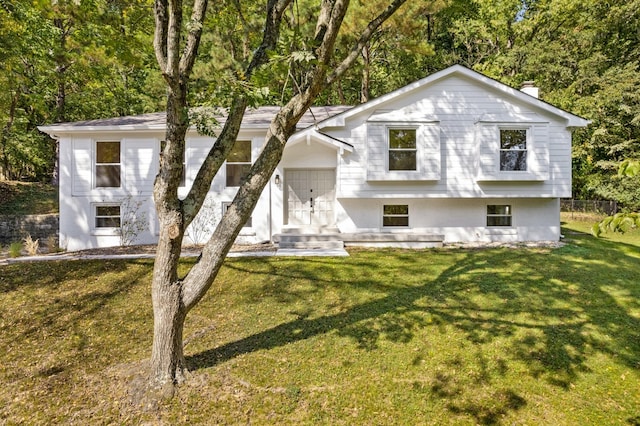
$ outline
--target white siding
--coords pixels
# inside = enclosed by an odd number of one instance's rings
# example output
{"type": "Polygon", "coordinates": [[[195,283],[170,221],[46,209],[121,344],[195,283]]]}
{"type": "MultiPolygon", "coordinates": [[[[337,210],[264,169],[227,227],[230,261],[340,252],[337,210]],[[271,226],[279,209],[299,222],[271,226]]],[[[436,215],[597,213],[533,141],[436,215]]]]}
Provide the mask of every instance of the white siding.
{"type": "Polygon", "coordinates": [[[489,242],[534,241],[558,241],[560,237],[559,203],[557,199],[513,199],[494,198],[484,199],[394,199],[392,204],[406,204],[409,208],[409,227],[382,228],[382,210],[384,204],[390,204],[390,200],[376,199],[366,199],[362,200],[346,199],[340,200],[341,212],[338,217],[338,227],[344,233],[369,232],[421,233],[444,235],[446,243],[465,242],[489,242]],[[487,206],[494,204],[512,206],[512,227],[490,227],[486,226],[487,206]]]}
{"type": "Polygon", "coordinates": [[[155,139],[126,139],[121,142],[124,144],[124,183],[129,193],[151,194],[153,190],[153,183],[158,171],[159,162],[158,141],[155,139]]]}
{"type": "Polygon", "coordinates": [[[440,172],[439,180],[372,180],[367,174],[373,169],[382,170],[386,145],[379,142],[385,134],[380,122],[367,122],[368,117],[363,114],[349,118],[342,129],[321,129],[325,133],[354,145],[354,151],[339,158],[338,198],[454,198],[539,197],[552,198],[569,196],[571,184],[570,142],[571,136],[564,119],[541,109],[535,109],[515,98],[510,98],[492,88],[481,86],[475,81],[459,76],[451,76],[423,89],[392,100],[378,107],[397,112],[393,116],[414,116],[431,117],[439,122],[440,172]],[[525,173],[515,172],[499,174],[499,125],[524,126],[530,129],[531,145],[529,151],[530,171],[525,173]]]}
{"type": "Polygon", "coordinates": [[[92,139],[72,139],[72,174],[72,195],[85,195],[91,193],[93,179],[92,178],[93,168],[92,139]]]}

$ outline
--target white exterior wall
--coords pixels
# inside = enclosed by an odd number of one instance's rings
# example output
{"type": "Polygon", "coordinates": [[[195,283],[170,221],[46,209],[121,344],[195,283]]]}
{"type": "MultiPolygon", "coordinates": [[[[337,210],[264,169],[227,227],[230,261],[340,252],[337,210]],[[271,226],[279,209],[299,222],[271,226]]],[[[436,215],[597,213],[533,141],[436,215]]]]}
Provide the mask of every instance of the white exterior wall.
{"type": "Polygon", "coordinates": [[[338,226],[342,232],[348,233],[367,232],[376,232],[441,234],[445,236],[445,243],[462,242],[558,241],[560,237],[559,199],[533,199],[529,198],[509,199],[422,199],[411,198],[390,200],[378,199],[368,199],[364,200],[346,199],[339,200],[343,211],[339,213],[338,226]],[[409,227],[384,227],[382,221],[384,204],[407,204],[409,209],[409,227]],[[512,227],[487,227],[487,205],[510,205],[512,209],[512,227]]]}
{"type": "Polygon", "coordinates": [[[338,153],[335,147],[329,147],[311,139],[308,143],[304,141],[287,146],[282,159],[275,172],[270,184],[271,188],[272,206],[272,235],[280,233],[285,224],[286,206],[285,193],[286,189],[284,179],[286,170],[308,169],[336,170],[336,186],[338,186],[339,176],[339,170],[337,169],[338,159],[338,153]],[[281,182],[279,185],[274,184],[275,175],[279,175],[281,182]]]}
{"type": "MultiPolygon", "coordinates": [[[[136,236],[134,244],[152,244],[157,242],[159,230],[152,193],[154,180],[158,170],[161,134],[152,134],[133,138],[131,133],[113,133],[66,136],[60,138],[60,246],[71,251],[90,248],[120,246],[120,238],[116,230],[108,228],[95,228],[95,205],[121,205],[129,200],[129,205],[138,206],[136,212],[146,223],[145,229],[136,236]],[[95,188],[95,151],[96,141],[121,141],[121,186],[117,188],[95,188]]],[[[202,216],[194,221],[185,236],[185,244],[202,243],[207,239],[222,216],[223,203],[232,201],[238,188],[226,188],[225,166],[215,177],[206,203],[201,212],[202,216]]],[[[188,136],[185,155],[186,165],[185,187],[179,189],[179,195],[185,197],[209,149],[213,144],[213,139],[208,137],[188,136]]],[[[270,219],[268,190],[259,200],[252,218],[252,226],[242,229],[237,241],[241,243],[252,243],[270,240],[269,223],[270,219]]],[[[264,138],[255,134],[240,135],[239,139],[252,140],[252,160],[256,159],[264,138]]]]}
{"type": "MultiPolygon", "coordinates": [[[[252,216],[252,226],[242,229],[238,242],[265,242],[282,231],[286,220],[286,170],[336,170],[335,224],[343,232],[418,232],[444,234],[446,242],[471,241],[546,241],[559,239],[559,198],[571,196],[571,134],[567,127],[567,118],[549,108],[459,73],[455,73],[414,90],[367,105],[342,120],[328,121],[333,126],[317,129],[329,137],[310,132],[286,147],[282,160],[260,198],[252,216]],[[416,128],[418,170],[388,172],[388,127],[416,128]],[[499,128],[527,128],[527,172],[499,172],[499,128]],[[383,228],[382,223],[383,204],[408,204],[409,228],[383,228]],[[486,208],[492,204],[513,206],[513,222],[511,227],[486,227],[486,208]],[[279,176],[280,184],[275,183],[275,175],[279,176]]],[[[138,235],[137,243],[153,243],[157,240],[158,226],[152,198],[153,181],[157,173],[160,144],[165,132],[131,128],[127,132],[101,131],[83,133],[73,130],[60,138],[60,245],[70,250],[118,245],[119,237],[111,229],[95,229],[95,205],[102,203],[119,203],[128,197],[137,202],[149,221],[148,229],[138,235]],[[95,145],[97,141],[121,141],[121,188],[95,188],[95,145]]],[[[210,193],[201,215],[186,232],[185,243],[200,243],[206,240],[221,217],[224,204],[232,201],[238,189],[226,187],[225,166],[213,180],[210,193]]],[[[187,138],[185,187],[179,190],[180,197],[186,195],[214,139],[191,132],[187,138]]],[[[252,161],[259,156],[266,130],[242,129],[238,140],[252,140],[252,161]]]]}
{"type": "MultiPolygon", "coordinates": [[[[365,112],[348,119],[344,129],[321,129],[325,133],[354,145],[354,151],[340,158],[340,174],[338,196],[342,198],[376,198],[381,197],[436,198],[544,197],[548,198],[571,197],[571,133],[567,130],[565,120],[541,110],[535,110],[514,98],[510,99],[491,88],[480,87],[477,83],[460,76],[453,76],[415,93],[394,99],[386,104],[377,106],[378,110],[396,111],[388,125],[398,125],[405,116],[407,125],[422,120],[439,129],[440,143],[440,179],[429,180],[420,177],[399,179],[369,179],[366,170],[377,166],[382,174],[383,164],[378,161],[379,154],[370,148],[372,137],[381,138],[380,134],[369,134],[381,128],[380,114],[365,112]],[[501,172],[497,171],[499,155],[498,130],[501,126],[527,128],[529,135],[528,154],[529,172],[501,172]],[[376,159],[373,165],[369,163],[372,154],[376,159]]],[[[439,155],[435,150],[424,150],[430,155],[439,155]]]]}

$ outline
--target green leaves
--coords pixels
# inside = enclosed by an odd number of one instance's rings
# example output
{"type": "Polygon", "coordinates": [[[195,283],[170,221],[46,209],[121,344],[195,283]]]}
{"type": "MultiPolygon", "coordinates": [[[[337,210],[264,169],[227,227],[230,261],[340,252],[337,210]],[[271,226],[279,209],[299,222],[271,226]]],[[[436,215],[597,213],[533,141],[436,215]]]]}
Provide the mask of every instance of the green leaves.
{"type": "Polygon", "coordinates": [[[640,161],[625,160],[621,164],[617,173],[621,176],[634,177],[632,176],[640,175],[640,161]]]}
{"type": "Polygon", "coordinates": [[[597,237],[608,231],[624,233],[629,231],[632,229],[640,227],[640,214],[636,213],[619,213],[608,217],[593,225],[592,230],[592,234],[597,237]]]}

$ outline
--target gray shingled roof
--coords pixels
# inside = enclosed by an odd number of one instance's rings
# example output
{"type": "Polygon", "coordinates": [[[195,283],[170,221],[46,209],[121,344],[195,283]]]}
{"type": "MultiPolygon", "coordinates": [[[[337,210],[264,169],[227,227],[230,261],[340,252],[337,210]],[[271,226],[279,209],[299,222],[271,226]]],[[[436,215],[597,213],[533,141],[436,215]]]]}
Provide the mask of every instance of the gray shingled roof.
{"type": "MultiPolygon", "coordinates": [[[[137,129],[160,130],[165,128],[166,112],[158,112],[138,115],[64,123],[58,123],[39,127],[43,132],[68,131],[113,130],[133,130],[137,129]]],[[[275,106],[264,106],[260,107],[247,109],[242,122],[242,128],[267,128],[273,118],[281,107],[275,106]]],[[[312,107],[303,115],[298,124],[298,129],[304,129],[326,119],[341,113],[353,107],[350,106],[319,106],[312,107]]],[[[222,110],[220,114],[213,114],[221,125],[225,124],[226,116],[222,110]]]]}

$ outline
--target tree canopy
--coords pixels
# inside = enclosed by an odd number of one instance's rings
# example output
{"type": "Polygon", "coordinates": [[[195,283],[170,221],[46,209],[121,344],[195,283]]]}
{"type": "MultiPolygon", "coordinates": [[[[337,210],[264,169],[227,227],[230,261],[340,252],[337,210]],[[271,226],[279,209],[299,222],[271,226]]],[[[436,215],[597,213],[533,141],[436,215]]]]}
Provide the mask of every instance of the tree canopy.
{"type": "MultiPolygon", "coordinates": [[[[574,198],[614,199],[627,210],[640,209],[640,176],[618,175],[617,169],[624,159],[637,159],[640,134],[640,0],[616,0],[586,4],[577,0],[436,0],[428,2],[410,2],[376,31],[359,53],[359,59],[344,75],[316,97],[315,104],[356,104],[381,95],[452,64],[463,64],[517,88],[523,81],[534,80],[539,87],[542,99],[593,121],[592,125],[575,133],[573,154],[574,198]]],[[[55,172],[55,144],[37,131],[36,126],[53,122],[82,120],[162,110],[165,106],[163,82],[155,60],[152,45],[154,26],[151,0],[1,0],[0,9],[0,178],[49,181],[55,172]]],[[[224,105],[240,87],[250,84],[240,77],[261,34],[263,2],[224,1],[211,4],[207,11],[198,59],[193,71],[193,87],[188,96],[189,105],[224,105]]],[[[313,60],[302,34],[315,25],[314,16],[321,2],[299,0],[285,14],[278,44],[269,52],[270,64],[256,71],[250,85],[250,105],[281,105],[299,90],[305,62],[313,60]]],[[[384,1],[352,2],[335,49],[339,57],[350,49],[359,27],[377,13],[384,1]]]]}

